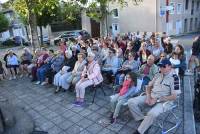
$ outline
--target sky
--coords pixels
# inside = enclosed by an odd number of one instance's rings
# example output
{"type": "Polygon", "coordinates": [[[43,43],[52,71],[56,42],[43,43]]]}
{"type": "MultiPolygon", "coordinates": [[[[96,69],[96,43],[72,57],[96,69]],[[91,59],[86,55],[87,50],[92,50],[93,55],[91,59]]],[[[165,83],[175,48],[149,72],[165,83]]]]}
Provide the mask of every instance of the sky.
{"type": "Polygon", "coordinates": [[[9,0],[0,0],[0,3],[4,3],[8,1],[9,0]]]}

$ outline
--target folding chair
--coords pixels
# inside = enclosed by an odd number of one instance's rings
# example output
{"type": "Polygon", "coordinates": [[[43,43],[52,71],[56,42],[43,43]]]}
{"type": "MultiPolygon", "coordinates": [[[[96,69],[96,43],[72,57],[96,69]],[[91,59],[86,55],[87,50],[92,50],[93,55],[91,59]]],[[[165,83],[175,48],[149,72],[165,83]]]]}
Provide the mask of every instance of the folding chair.
{"type": "Polygon", "coordinates": [[[181,119],[179,119],[179,117],[175,114],[174,110],[177,108],[179,108],[179,105],[180,95],[178,95],[176,101],[175,100],[172,104],[170,101],[168,101],[164,103],[163,104],[163,113],[167,113],[167,112],[172,115],[173,118],[174,116],[176,123],[175,121],[175,126],[174,124],[171,128],[165,129],[164,127],[164,123],[165,119],[163,119],[161,123],[158,123],[159,127],[162,129],[161,134],[166,134],[173,130],[174,129],[179,127],[181,123],[181,119]],[[170,109],[169,107],[167,111],[165,111],[166,107],[166,105],[170,105],[170,109]]]}
{"type": "Polygon", "coordinates": [[[103,83],[102,82],[97,85],[92,85],[86,88],[90,90],[90,91],[94,91],[93,97],[92,99],[92,103],[93,105],[96,95],[97,89],[100,89],[103,93],[105,97],[106,95],[106,94],[103,88],[103,83]]]}

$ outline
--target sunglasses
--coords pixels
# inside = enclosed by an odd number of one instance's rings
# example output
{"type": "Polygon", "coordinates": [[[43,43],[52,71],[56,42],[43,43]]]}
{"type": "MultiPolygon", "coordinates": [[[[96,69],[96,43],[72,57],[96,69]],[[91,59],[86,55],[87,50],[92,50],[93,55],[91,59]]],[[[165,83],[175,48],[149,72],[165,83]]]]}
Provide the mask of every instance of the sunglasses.
{"type": "Polygon", "coordinates": [[[160,68],[166,68],[166,66],[160,66],[160,68]]]}

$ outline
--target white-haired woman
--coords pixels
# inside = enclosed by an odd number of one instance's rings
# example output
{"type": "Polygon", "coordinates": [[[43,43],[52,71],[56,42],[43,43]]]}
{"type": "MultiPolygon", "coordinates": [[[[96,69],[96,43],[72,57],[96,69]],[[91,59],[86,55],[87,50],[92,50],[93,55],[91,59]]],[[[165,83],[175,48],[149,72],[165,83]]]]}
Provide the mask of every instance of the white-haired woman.
{"type": "Polygon", "coordinates": [[[73,71],[70,73],[69,74],[68,78],[66,80],[66,85],[65,89],[67,89],[72,85],[74,86],[80,79],[81,78],[81,74],[85,66],[86,62],[85,58],[85,54],[83,53],[79,53],[77,56],[78,59],[75,64],[73,71]]]}
{"type": "Polygon", "coordinates": [[[32,61],[33,56],[28,48],[24,48],[23,51],[22,55],[21,56],[21,66],[20,64],[21,73],[20,77],[23,77],[23,75],[27,75],[28,77],[28,65],[30,65],[32,61]]]}
{"type": "Polygon", "coordinates": [[[92,85],[96,85],[100,84],[103,80],[102,74],[101,73],[99,63],[94,60],[95,56],[95,54],[93,53],[88,53],[88,55],[87,59],[88,63],[85,67],[82,73],[80,81],[76,84],[75,88],[76,92],[76,101],[73,103],[77,106],[83,106],[84,102],[85,90],[85,88],[92,85]]]}
{"type": "Polygon", "coordinates": [[[68,77],[70,73],[73,69],[76,61],[74,56],[73,58],[72,56],[72,52],[71,50],[67,50],[66,52],[65,50],[65,58],[64,65],[60,71],[54,76],[54,80],[53,84],[56,86],[57,86],[55,93],[58,93],[62,87],[64,90],[62,91],[66,91],[67,88],[68,90],[68,85],[66,81],[66,80],[68,77]]]}

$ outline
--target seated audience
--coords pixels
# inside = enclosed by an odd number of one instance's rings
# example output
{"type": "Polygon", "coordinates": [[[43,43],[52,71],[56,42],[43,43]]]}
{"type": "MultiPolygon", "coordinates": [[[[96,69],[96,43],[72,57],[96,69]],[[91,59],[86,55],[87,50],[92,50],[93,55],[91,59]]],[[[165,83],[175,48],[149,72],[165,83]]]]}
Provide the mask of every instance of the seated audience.
{"type": "Polygon", "coordinates": [[[172,70],[171,63],[168,59],[163,59],[158,65],[160,68],[160,73],[154,76],[153,80],[149,82],[148,86],[146,88],[146,95],[142,96],[135,97],[128,100],[128,106],[131,113],[135,120],[136,121],[142,121],[140,125],[136,131],[135,130],[134,134],[144,134],[147,129],[152,125],[154,120],[162,113],[168,110],[171,106],[171,105],[175,99],[176,100],[178,94],[180,94],[179,81],[179,79],[175,72],[172,70]],[[141,105],[145,106],[147,106],[143,108],[151,108],[145,117],[140,108],[141,105]],[[169,101],[169,103],[165,105],[165,109],[163,112],[163,103],[167,101],[169,101]]]}
{"type": "Polygon", "coordinates": [[[103,76],[102,78],[100,67],[98,63],[94,60],[95,56],[95,54],[93,53],[88,53],[88,55],[87,59],[88,63],[84,69],[82,73],[81,78],[78,83],[77,83],[75,87],[76,93],[76,102],[75,100],[74,105],[78,106],[82,106],[84,105],[85,89],[87,87],[92,85],[96,85],[100,84],[103,80],[103,76]]]}
{"type": "Polygon", "coordinates": [[[119,93],[116,94],[111,96],[110,99],[111,97],[110,103],[111,101],[111,112],[112,112],[110,117],[111,119],[111,124],[116,122],[116,118],[118,117],[121,106],[126,102],[127,102],[128,98],[136,93],[137,93],[137,88],[136,90],[137,82],[137,75],[135,73],[131,72],[129,72],[126,76],[126,78],[123,83],[122,87],[119,92],[119,93]]]}

